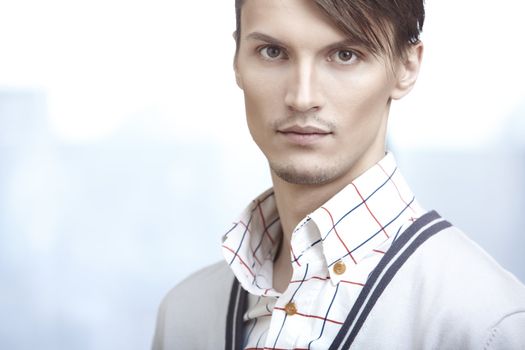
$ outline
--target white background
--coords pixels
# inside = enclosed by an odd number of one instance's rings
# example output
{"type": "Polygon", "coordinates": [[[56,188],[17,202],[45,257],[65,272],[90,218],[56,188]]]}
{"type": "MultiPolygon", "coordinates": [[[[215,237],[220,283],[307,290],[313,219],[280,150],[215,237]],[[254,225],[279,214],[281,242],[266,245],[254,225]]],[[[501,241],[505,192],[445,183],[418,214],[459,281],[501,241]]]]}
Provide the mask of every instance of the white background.
{"type": "MultiPolygon", "coordinates": [[[[149,348],[158,304],[169,288],[193,270],[220,258],[219,241],[223,232],[248,201],[271,184],[263,157],[252,143],[245,126],[242,94],[235,85],[232,70],[234,16],[233,1],[56,1],[0,0],[0,349],[140,349],[149,348]]],[[[428,1],[424,35],[425,57],[420,79],[412,94],[392,107],[389,143],[424,206],[438,210],[461,227],[521,279],[525,280],[525,261],[522,256],[525,197],[525,63],[523,5],[519,1],[428,1]]]]}

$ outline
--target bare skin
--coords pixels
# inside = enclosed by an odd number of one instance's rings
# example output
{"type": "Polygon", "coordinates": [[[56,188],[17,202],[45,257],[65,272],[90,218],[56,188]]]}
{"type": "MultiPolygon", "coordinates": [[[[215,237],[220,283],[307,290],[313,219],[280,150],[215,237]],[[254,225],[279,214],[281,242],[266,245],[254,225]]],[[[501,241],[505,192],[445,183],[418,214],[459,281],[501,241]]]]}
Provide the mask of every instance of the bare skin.
{"type": "Polygon", "coordinates": [[[253,138],[268,160],[271,172],[277,206],[283,231],[282,247],[274,265],[273,288],[283,293],[289,283],[293,272],[290,260],[290,243],[293,230],[304,217],[315,210],[383,157],[385,153],[385,142],[388,116],[391,100],[401,98],[409,92],[417,79],[423,49],[421,43],[408,48],[406,60],[391,62],[385,55],[373,56],[366,48],[353,44],[313,3],[302,0],[246,0],[242,12],[240,45],[235,61],[236,81],[244,93],[248,126],[253,138]]]}

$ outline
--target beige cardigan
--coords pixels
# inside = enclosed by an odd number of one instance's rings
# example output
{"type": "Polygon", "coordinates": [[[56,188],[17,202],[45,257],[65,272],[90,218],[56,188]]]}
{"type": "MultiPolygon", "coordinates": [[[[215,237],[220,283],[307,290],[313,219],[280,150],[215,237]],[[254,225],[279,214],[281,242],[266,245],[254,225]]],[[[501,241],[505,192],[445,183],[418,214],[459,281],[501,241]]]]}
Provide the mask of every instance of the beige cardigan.
{"type": "MultiPolygon", "coordinates": [[[[429,212],[419,219],[398,237],[367,282],[341,330],[330,349],[391,349],[525,349],[525,287],[511,274],[502,268],[485,252],[460,231],[442,219],[434,212],[429,212]]],[[[220,262],[195,273],[170,291],[161,304],[152,348],[156,350],[195,349],[242,349],[242,299],[246,292],[240,288],[227,264],[220,262]]]]}

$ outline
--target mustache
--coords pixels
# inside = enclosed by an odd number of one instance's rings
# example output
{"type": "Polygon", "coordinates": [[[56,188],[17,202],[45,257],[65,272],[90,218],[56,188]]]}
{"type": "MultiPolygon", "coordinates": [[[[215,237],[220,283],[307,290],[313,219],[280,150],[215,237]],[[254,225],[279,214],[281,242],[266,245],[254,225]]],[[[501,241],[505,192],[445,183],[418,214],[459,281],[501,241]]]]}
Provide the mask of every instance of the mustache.
{"type": "Polygon", "coordinates": [[[322,118],[316,114],[310,113],[308,114],[293,114],[281,119],[276,120],[272,124],[273,130],[281,130],[294,125],[303,126],[310,126],[315,127],[333,132],[336,128],[336,124],[329,120],[322,118]]]}

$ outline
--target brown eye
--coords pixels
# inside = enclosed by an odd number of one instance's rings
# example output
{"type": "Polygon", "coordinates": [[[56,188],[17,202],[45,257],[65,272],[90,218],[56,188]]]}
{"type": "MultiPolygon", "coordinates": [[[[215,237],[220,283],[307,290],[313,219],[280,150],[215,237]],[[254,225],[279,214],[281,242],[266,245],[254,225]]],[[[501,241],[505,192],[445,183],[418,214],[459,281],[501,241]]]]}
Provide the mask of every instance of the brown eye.
{"type": "Polygon", "coordinates": [[[286,58],[286,56],[282,48],[281,48],[277,46],[270,45],[264,47],[259,50],[260,55],[265,59],[268,60],[276,60],[286,58]]]}
{"type": "Polygon", "coordinates": [[[337,55],[340,61],[346,62],[351,60],[355,54],[351,51],[346,50],[342,50],[338,52],[337,55]]]}
{"type": "Polygon", "coordinates": [[[267,55],[272,58],[276,58],[280,56],[281,52],[280,48],[276,47],[268,47],[266,50],[267,55]]]}
{"type": "Polygon", "coordinates": [[[358,56],[353,50],[347,49],[341,49],[334,52],[330,55],[328,59],[333,62],[343,65],[350,65],[354,63],[358,58],[358,56]]]}

